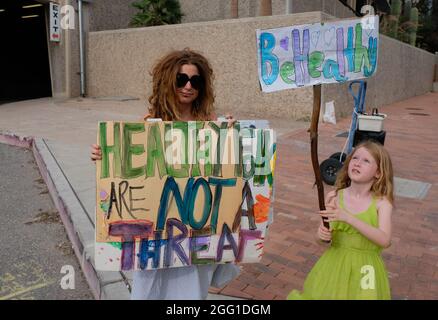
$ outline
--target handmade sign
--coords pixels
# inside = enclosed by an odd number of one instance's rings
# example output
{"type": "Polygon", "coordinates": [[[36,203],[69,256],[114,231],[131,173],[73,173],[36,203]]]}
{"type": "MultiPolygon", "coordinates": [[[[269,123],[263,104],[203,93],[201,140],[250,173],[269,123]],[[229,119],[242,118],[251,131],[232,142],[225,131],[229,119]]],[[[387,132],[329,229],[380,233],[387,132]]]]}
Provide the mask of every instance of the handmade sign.
{"type": "Polygon", "coordinates": [[[376,72],[377,65],[379,26],[378,15],[364,18],[294,26],[264,30],[257,30],[258,60],[258,69],[259,79],[263,92],[272,92],[287,89],[326,83],[341,83],[346,81],[368,77],[376,72]]]}
{"type": "Polygon", "coordinates": [[[238,122],[230,129],[227,122],[159,122],[142,123],[100,122],[98,129],[98,143],[102,149],[102,160],[97,162],[96,219],[96,238],[95,253],[96,265],[99,270],[157,269],[202,264],[234,262],[259,262],[263,249],[263,241],[272,211],[271,203],[275,157],[275,138],[272,130],[268,128],[266,121],[238,122]]]}

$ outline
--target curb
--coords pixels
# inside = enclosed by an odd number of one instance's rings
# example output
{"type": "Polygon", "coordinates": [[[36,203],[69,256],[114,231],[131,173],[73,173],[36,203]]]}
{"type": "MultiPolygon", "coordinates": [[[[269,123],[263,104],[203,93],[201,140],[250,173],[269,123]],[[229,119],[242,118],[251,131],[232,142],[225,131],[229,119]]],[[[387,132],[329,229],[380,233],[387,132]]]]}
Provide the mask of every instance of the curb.
{"type": "Polygon", "coordinates": [[[4,133],[0,132],[0,143],[3,143],[9,145],[30,149],[33,143],[34,139],[33,137],[23,137],[25,138],[19,137],[19,136],[12,133],[8,133],[8,132],[4,133]]]}
{"type": "Polygon", "coordinates": [[[95,299],[99,299],[101,294],[96,273],[88,258],[86,259],[86,251],[80,239],[80,236],[74,227],[73,216],[78,216],[78,213],[74,214],[66,202],[66,198],[72,199],[71,195],[72,191],[68,183],[48,148],[43,139],[36,138],[32,146],[32,150],[41,174],[47,186],[52,199],[58,211],[72,245],[74,251],[95,299]]]}
{"type": "Polygon", "coordinates": [[[93,295],[96,300],[106,299],[113,300],[126,300],[130,299],[130,293],[126,283],[126,277],[119,272],[100,272],[94,268],[94,241],[95,239],[93,223],[87,219],[87,215],[64,173],[58,164],[45,140],[40,138],[24,137],[9,133],[0,133],[0,143],[4,143],[9,145],[31,149],[39,169],[40,173],[46,184],[53,202],[58,211],[76,256],[93,295]]]}

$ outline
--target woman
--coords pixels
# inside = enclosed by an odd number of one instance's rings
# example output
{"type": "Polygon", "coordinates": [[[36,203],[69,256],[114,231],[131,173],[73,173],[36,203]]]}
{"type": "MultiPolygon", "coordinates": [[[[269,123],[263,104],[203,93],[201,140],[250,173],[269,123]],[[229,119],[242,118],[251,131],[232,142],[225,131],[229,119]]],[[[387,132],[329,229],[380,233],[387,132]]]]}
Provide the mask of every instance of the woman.
{"type": "MultiPolygon", "coordinates": [[[[144,120],[151,118],[159,118],[164,121],[199,121],[218,120],[214,110],[214,93],[212,84],[213,76],[213,71],[207,59],[197,52],[186,48],[180,51],[173,51],[166,55],[157,62],[152,72],[152,78],[153,86],[152,93],[148,100],[150,104],[149,113],[144,116],[144,120]]],[[[185,267],[152,270],[134,271],[131,299],[205,299],[212,281],[216,282],[214,277],[221,275],[221,282],[230,280],[238,274],[239,268],[231,264],[221,265],[212,264],[208,265],[193,265],[185,267]],[[230,279],[223,279],[225,274],[230,279]]],[[[91,157],[93,161],[101,159],[101,151],[99,145],[93,144],[91,157]]],[[[231,125],[234,121],[232,116],[227,114],[226,118],[231,125]]]]}

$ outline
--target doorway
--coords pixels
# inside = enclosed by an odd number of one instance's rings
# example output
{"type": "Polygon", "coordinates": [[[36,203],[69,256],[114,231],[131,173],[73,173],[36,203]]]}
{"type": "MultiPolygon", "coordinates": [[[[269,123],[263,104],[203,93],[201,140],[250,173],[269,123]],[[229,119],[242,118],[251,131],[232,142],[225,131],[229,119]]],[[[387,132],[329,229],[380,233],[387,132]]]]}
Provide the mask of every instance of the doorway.
{"type": "Polygon", "coordinates": [[[45,16],[46,5],[35,1],[27,0],[2,0],[0,3],[0,40],[1,44],[0,57],[1,70],[0,75],[0,103],[44,97],[52,96],[47,35],[46,17],[45,16]]]}

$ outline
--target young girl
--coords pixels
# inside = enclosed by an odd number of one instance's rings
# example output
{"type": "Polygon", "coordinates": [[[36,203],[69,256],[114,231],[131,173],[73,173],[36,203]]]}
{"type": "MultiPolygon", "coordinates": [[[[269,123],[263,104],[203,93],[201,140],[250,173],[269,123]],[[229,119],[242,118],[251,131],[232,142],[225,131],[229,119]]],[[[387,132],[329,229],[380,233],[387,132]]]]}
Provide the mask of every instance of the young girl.
{"type": "Polygon", "coordinates": [[[367,141],[357,146],[347,158],[337,177],[336,190],[329,193],[327,197],[326,210],[320,212],[321,216],[329,221],[330,230],[326,229],[321,221],[317,234],[318,241],[331,241],[330,247],[317,262],[306,278],[303,293],[294,290],[286,297],[291,300],[300,299],[390,299],[390,288],[386,270],[380,254],[383,248],[388,248],[391,244],[391,215],[393,207],[393,172],[391,160],[387,151],[378,143],[367,141]]]}
{"type": "MultiPolygon", "coordinates": [[[[218,120],[213,108],[214,96],[212,83],[213,71],[207,59],[200,54],[189,49],[171,52],[158,61],[152,72],[153,89],[149,101],[150,105],[149,112],[143,119],[158,118],[164,121],[197,121],[218,120]]],[[[208,294],[208,289],[215,276],[215,272],[219,270],[218,274],[229,273],[230,279],[238,274],[239,268],[232,264],[220,265],[212,264],[208,265],[193,265],[185,267],[138,271],[133,272],[133,285],[131,299],[205,299],[208,294]]],[[[101,151],[99,145],[92,145],[92,160],[101,160],[101,151]]],[[[226,118],[230,123],[234,122],[233,117],[227,114],[226,118]]],[[[219,276],[223,280],[224,276],[219,276]]]]}

